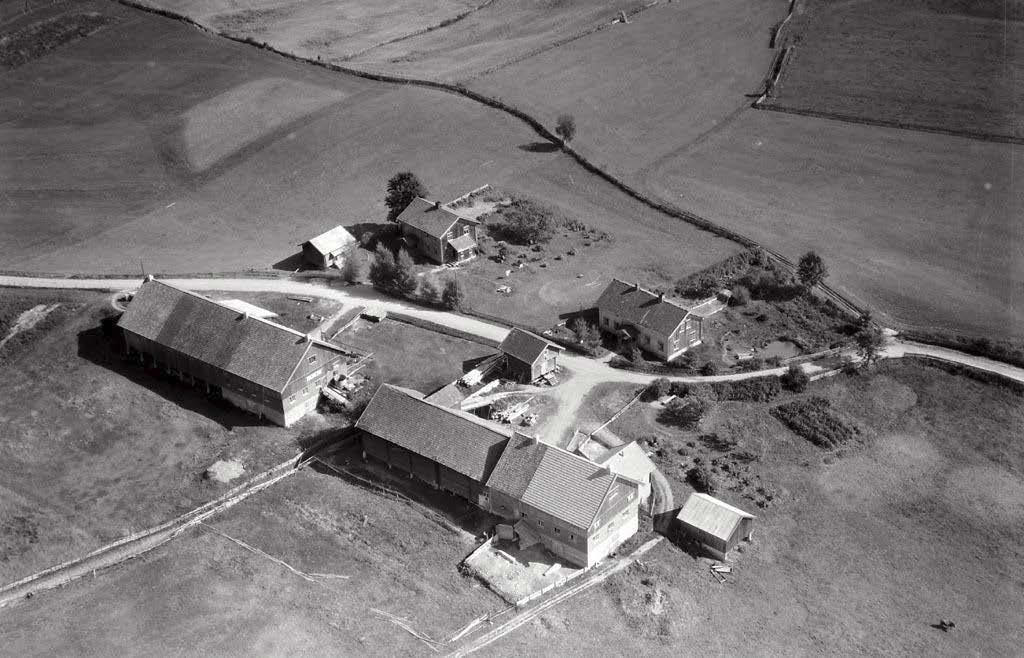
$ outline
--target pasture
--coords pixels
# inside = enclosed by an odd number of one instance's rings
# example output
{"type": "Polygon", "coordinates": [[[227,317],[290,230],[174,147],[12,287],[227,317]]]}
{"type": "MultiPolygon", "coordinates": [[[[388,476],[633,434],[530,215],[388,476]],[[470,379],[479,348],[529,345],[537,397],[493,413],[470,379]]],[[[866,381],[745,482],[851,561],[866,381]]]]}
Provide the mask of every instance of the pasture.
{"type": "MultiPolygon", "coordinates": [[[[435,198],[446,201],[488,182],[584,211],[588,224],[638,244],[675,245],[671,250],[657,247],[677,276],[711,263],[736,249],[733,244],[653,212],[575,165],[570,158],[536,147],[536,134],[510,116],[445,92],[367,81],[292,61],[195,30],[179,22],[112,4],[95,4],[105,12],[116,12],[122,20],[104,30],[104,40],[84,39],[0,77],[0,140],[6,145],[0,202],[0,259],[9,270],[81,272],[193,272],[268,269],[292,256],[302,241],[340,223],[357,229],[385,220],[384,184],[395,171],[415,170],[435,198]]],[[[650,259],[638,248],[636,258],[650,259]]]]}
{"type": "Polygon", "coordinates": [[[231,486],[203,479],[204,470],[219,459],[238,459],[250,475],[295,455],[299,449],[299,439],[327,429],[315,415],[288,429],[261,424],[255,416],[214,404],[185,387],[162,380],[122,361],[100,332],[100,318],[109,313],[108,296],[82,292],[0,291],[0,307],[15,309],[57,303],[62,305],[21,342],[4,351],[0,403],[0,579],[4,584],[89,551],[130,533],[162,522],[219,496],[231,486]]]}
{"type": "Polygon", "coordinates": [[[854,3],[810,0],[784,37],[795,49],[786,65],[770,107],[813,112],[854,121],[879,121],[972,135],[986,135],[1019,140],[1024,139],[1024,91],[1015,83],[1024,69],[1024,5],[1016,0],[1010,2],[946,0],[872,0],[854,3]]]}
{"type": "Polygon", "coordinates": [[[830,281],[900,325],[923,327],[937,326],[994,337],[1024,336],[1024,312],[1014,301],[1024,295],[1024,231],[1019,220],[1024,206],[1024,197],[1013,179],[1013,161],[1021,156],[1021,147],[926,133],[851,124],[771,112],[750,111],[701,144],[659,164],[646,174],[646,186],[663,198],[753,238],[795,260],[809,248],[822,253],[830,270],[830,281]]]}
{"type": "Polygon", "coordinates": [[[260,43],[268,43],[280,49],[309,57],[321,56],[325,61],[342,60],[378,44],[401,39],[455,19],[477,6],[483,0],[387,0],[367,3],[356,0],[345,0],[326,3],[284,3],[268,0],[143,0],[144,4],[188,16],[200,24],[239,38],[248,38],[260,43]]]}

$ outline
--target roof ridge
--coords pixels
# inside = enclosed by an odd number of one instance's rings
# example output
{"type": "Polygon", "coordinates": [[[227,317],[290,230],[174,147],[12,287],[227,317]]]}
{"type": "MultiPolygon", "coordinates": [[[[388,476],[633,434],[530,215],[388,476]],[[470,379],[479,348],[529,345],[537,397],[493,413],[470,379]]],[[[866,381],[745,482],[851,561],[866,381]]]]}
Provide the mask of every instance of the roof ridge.
{"type": "MultiPolygon", "coordinates": [[[[618,282],[626,285],[652,297],[659,303],[663,303],[671,305],[688,314],[692,312],[693,307],[685,306],[681,303],[666,296],[662,293],[656,293],[652,290],[640,286],[639,282],[629,282],[613,277],[613,282],[618,282]]],[[[705,301],[711,301],[710,299],[705,301]]]]}
{"type": "Polygon", "coordinates": [[[512,438],[513,432],[506,432],[502,427],[489,422],[470,413],[455,409],[442,406],[427,400],[426,396],[422,397],[416,397],[408,394],[407,389],[391,384],[384,383],[381,387],[387,387],[393,390],[396,390],[412,399],[449,414],[464,419],[492,432],[508,438],[512,438]]]}

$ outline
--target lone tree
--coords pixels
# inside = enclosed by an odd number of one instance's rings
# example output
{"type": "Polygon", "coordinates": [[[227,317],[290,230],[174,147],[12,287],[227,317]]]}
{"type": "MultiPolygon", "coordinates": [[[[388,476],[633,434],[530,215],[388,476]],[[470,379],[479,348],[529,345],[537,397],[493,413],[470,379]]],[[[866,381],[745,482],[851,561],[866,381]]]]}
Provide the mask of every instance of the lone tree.
{"type": "Polygon", "coordinates": [[[553,237],[556,227],[556,222],[550,209],[542,204],[526,199],[518,199],[502,211],[503,223],[499,229],[509,241],[519,244],[527,244],[546,243],[553,237]]]}
{"type": "Polygon", "coordinates": [[[577,317],[572,323],[571,327],[576,339],[590,354],[594,354],[601,346],[601,338],[599,330],[592,324],[581,317],[577,317]]]}
{"type": "Polygon", "coordinates": [[[419,296],[421,300],[429,304],[435,304],[439,301],[440,293],[437,283],[430,277],[428,276],[423,278],[419,290],[419,296]]]}
{"type": "Polygon", "coordinates": [[[555,132],[564,142],[568,142],[572,140],[576,131],[576,127],[574,117],[568,114],[562,114],[557,118],[555,132]]]}
{"type": "Polygon", "coordinates": [[[429,193],[413,172],[400,172],[391,177],[387,184],[387,193],[385,199],[385,203],[389,209],[388,216],[388,221],[395,221],[399,215],[417,196],[424,197],[429,193]]]}
{"type": "Polygon", "coordinates": [[[819,255],[812,251],[804,254],[799,261],[797,271],[797,275],[800,282],[808,289],[820,284],[828,275],[827,269],[823,260],[819,255]]]}
{"type": "Polygon", "coordinates": [[[362,264],[354,252],[348,254],[345,259],[341,271],[341,278],[347,283],[351,284],[358,283],[361,279],[363,275],[363,271],[362,264]]]}
{"type": "Polygon", "coordinates": [[[857,333],[855,338],[858,346],[858,352],[868,366],[877,360],[884,343],[884,338],[881,330],[873,326],[863,328],[857,333]]]}
{"type": "Polygon", "coordinates": [[[453,278],[446,281],[441,297],[442,305],[446,308],[452,310],[459,310],[463,306],[464,296],[462,289],[457,280],[453,278]]]}

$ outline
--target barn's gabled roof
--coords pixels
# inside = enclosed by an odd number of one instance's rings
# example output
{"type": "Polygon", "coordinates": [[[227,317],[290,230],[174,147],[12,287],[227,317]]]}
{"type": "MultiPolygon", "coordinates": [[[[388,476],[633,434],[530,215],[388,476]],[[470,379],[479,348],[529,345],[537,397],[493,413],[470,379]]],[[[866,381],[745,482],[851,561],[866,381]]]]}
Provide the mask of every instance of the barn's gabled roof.
{"type": "Polygon", "coordinates": [[[684,320],[691,311],[675,302],[663,299],[659,295],[638,286],[613,278],[598,300],[597,306],[601,311],[609,312],[638,327],[646,327],[664,335],[670,335],[684,320]]]}
{"type": "Polygon", "coordinates": [[[678,514],[677,519],[682,523],[701,530],[724,541],[728,540],[739,523],[743,518],[752,519],[757,517],[708,495],[701,493],[692,493],[678,514]]]}
{"type": "Polygon", "coordinates": [[[355,237],[343,226],[340,225],[328,231],[309,240],[308,242],[315,250],[324,255],[331,254],[355,244],[355,237]]]}
{"type": "Polygon", "coordinates": [[[598,466],[584,458],[517,433],[507,445],[488,482],[488,486],[578,528],[586,529],[590,527],[612,489],[617,486],[636,487],[635,483],[620,478],[605,468],[598,466]]]}
{"type": "Polygon", "coordinates": [[[301,360],[309,349],[328,350],[345,353],[341,348],[313,339],[302,333],[267,320],[251,316],[197,294],[157,280],[147,280],[137,291],[118,323],[119,327],[182,354],[259,385],[278,391],[285,387],[301,360]]]}
{"type": "Polygon", "coordinates": [[[561,351],[562,347],[527,331],[514,327],[507,335],[498,348],[505,354],[513,357],[518,360],[531,365],[549,348],[561,351]]]}
{"type": "Polygon", "coordinates": [[[384,383],[376,392],[357,422],[356,427],[400,447],[427,458],[481,483],[488,478],[500,451],[511,435],[511,431],[473,415],[453,409],[443,407],[426,400],[418,393],[384,383]]]}
{"type": "Polygon", "coordinates": [[[479,224],[478,220],[460,216],[443,205],[436,204],[421,197],[416,197],[397,218],[397,221],[418,229],[432,236],[439,238],[444,235],[455,222],[461,219],[475,224],[479,224]]]}

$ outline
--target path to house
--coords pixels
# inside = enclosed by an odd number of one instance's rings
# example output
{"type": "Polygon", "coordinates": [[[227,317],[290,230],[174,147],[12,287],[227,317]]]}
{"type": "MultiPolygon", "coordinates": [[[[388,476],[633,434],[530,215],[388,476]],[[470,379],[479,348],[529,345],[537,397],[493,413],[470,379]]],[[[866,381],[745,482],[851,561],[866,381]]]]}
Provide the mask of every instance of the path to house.
{"type": "MultiPolygon", "coordinates": [[[[508,332],[508,327],[451,312],[428,309],[393,299],[366,288],[340,288],[283,279],[239,278],[172,278],[162,279],[170,284],[196,291],[255,292],[275,292],[285,294],[323,297],[342,302],[345,306],[372,305],[390,311],[397,311],[460,330],[478,337],[500,342],[508,332]]],[[[564,399],[569,405],[573,417],[587,391],[597,384],[607,382],[646,384],[661,376],[612,368],[607,362],[565,353],[560,361],[574,374],[564,385],[564,399]]],[[[891,340],[882,351],[883,358],[900,358],[906,356],[927,356],[961,364],[997,374],[1024,383],[1024,369],[987,358],[975,356],[949,349],[910,341],[891,340]]],[[[141,279],[105,279],[29,277],[0,275],[0,287],[101,290],[114,292],[135,289],[141,284],[141,279]]],[[[787,368],[781,367],[751,372],[712,376],[667,377],[671,380],[693,383],[711,383],[721,381],[731,381],[782,374],[787,368]]],[[[821,369],[811,364],[802,366],[810,375],[821,369]]],[[[567,413],[559,415],[569,418],[567,413]]]]}

